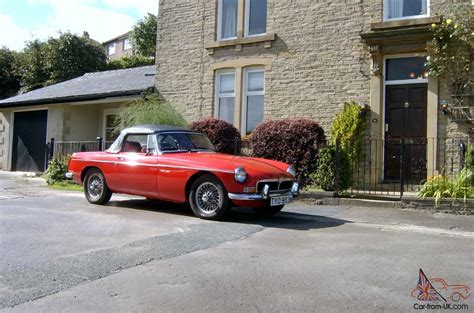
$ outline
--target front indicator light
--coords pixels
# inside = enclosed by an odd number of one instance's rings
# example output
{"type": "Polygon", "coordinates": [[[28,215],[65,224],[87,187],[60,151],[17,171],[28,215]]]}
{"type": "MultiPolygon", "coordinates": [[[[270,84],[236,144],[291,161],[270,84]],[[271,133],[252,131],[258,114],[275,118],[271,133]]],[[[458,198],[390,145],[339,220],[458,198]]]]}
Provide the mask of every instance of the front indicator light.
{"type": "Polygon", "coordinates": [[[245,187],[243,190],[244,193],[254,193],[256,192],[256,188],[254,187],[245,187]]]}

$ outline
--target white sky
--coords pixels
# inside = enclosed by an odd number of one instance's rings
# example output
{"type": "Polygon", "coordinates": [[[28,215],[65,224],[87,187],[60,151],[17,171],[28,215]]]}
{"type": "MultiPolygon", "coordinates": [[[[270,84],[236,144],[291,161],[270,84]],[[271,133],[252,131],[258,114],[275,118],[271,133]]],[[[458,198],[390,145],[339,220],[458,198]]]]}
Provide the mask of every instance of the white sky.
{"type": "Polygon", "coordinates": [[[24,42],[35,38],[44,39],[51,37],[57,37],[59,31],[69,31],[80,34],[84,31],[88,32],[93,39],[102,42],[127,32],[137,21],[148,13],[157,14],[159,0],[0,0],[0,45],[15,50],[21,50],[24,46],[24,42]]]}

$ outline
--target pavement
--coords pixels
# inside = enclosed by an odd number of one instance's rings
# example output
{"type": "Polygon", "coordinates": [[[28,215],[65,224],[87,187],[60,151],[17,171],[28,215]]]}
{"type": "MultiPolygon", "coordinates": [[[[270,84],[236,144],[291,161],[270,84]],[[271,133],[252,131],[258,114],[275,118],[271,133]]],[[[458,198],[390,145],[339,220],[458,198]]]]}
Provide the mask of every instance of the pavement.
{"type": "MultiPolygon", "coordinates": [[[[294,202],[273,218],[258,218],[250,209],[235,209],[227,220],[222,222],[205,221],[194,217],[189,207],[122,195],[114,195],[108,206],[97,206],[87,203],[82,193],[50,190],[41,178],[29,178],[17,173],[0,172],[0,312],[275,312],[405,312],[416,311],[414,305],[425,304],[410,295],[416,287],[420,267],[429,278],[440,277],[451,283],[462,283],[474,288],[474,217],[390,208],[335,206],[319,206],[304,202],[294,202]]],[[[471,296],[457,303],[447,299],[450,304],[468,305],[456,311],[468,311],[474,308],[471,296]]],[[[444,296],[449,297],[448,291],[440,291],[444,296]]]]}

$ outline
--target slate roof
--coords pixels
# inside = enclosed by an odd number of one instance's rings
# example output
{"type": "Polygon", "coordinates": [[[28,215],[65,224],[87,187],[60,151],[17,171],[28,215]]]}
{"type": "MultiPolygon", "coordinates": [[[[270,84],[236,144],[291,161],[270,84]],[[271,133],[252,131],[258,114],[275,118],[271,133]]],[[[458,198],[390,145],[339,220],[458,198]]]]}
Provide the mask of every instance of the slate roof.
{"type": "Polygon", "coordinates": [[[115,37],[106,41],[105,41],[101,44],[105,45],[112,42],[118,41],[120,39],[124,39],[129,37],[131,32],[131,31],[128,32],[123,34],[115,37]]]}
{"type": "Polygon", "coordinates": [[[115,97],[137,95],[149,89],[153,88],[155,76],[155,66],[145,66],[141,67],[100,72],[88,73],[76,78],[63,82],[35,90],[9,98],[0,101],[0,108],[20,106],[57,103],[62,102],[71,102],[86,101],[115,97]]]}

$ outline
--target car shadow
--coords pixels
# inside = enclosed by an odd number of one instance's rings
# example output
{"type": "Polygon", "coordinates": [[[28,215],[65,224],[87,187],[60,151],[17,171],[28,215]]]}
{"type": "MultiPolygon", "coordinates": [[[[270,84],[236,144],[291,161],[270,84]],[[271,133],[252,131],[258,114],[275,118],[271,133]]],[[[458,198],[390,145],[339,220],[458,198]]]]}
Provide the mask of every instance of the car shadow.
{"type": "MultiPolygon", "coordinates": [[[[315,214],[302,213],[293,211],[283,211],[271,216],[259,216],[255,211],[250,208],[242,208],[232,208],[231,212],[219,223],[236,223],[254,225],[259,225],[268,228],[278,228],[296,230],[306,230],[335,227],[352,222],[344,220],[315,214]]],[[[131,200],[109,201],[109,206],[139,210],[149,211],[182,216],[195,217],[189,205],[172,203],[159,200],[141,199],[129,199],[131,200]]]]}
{"type": "Polygon", "coordinates": [[[314,214],[303,213],[291,211],[282,211],[272,216],[265,217],[257,214],[250,208],[233,208],[232,213],[227,217],[226,222],[260,225],[267,228],[278,228],[296,230],[306,230],[335,227],[348,223],[352,223],[350,221],[314,214]]]}
{"type": "Polygon", "coordinates": [[[129,199],[131,200],[126,200],[110,201],[108,204],[109,206],[139,210],[157,212],[167,214],[179,215],[184,216],[195,217],[189,205],[184,204],[180,204],[158,200],[150,199],[129,199]]]}

